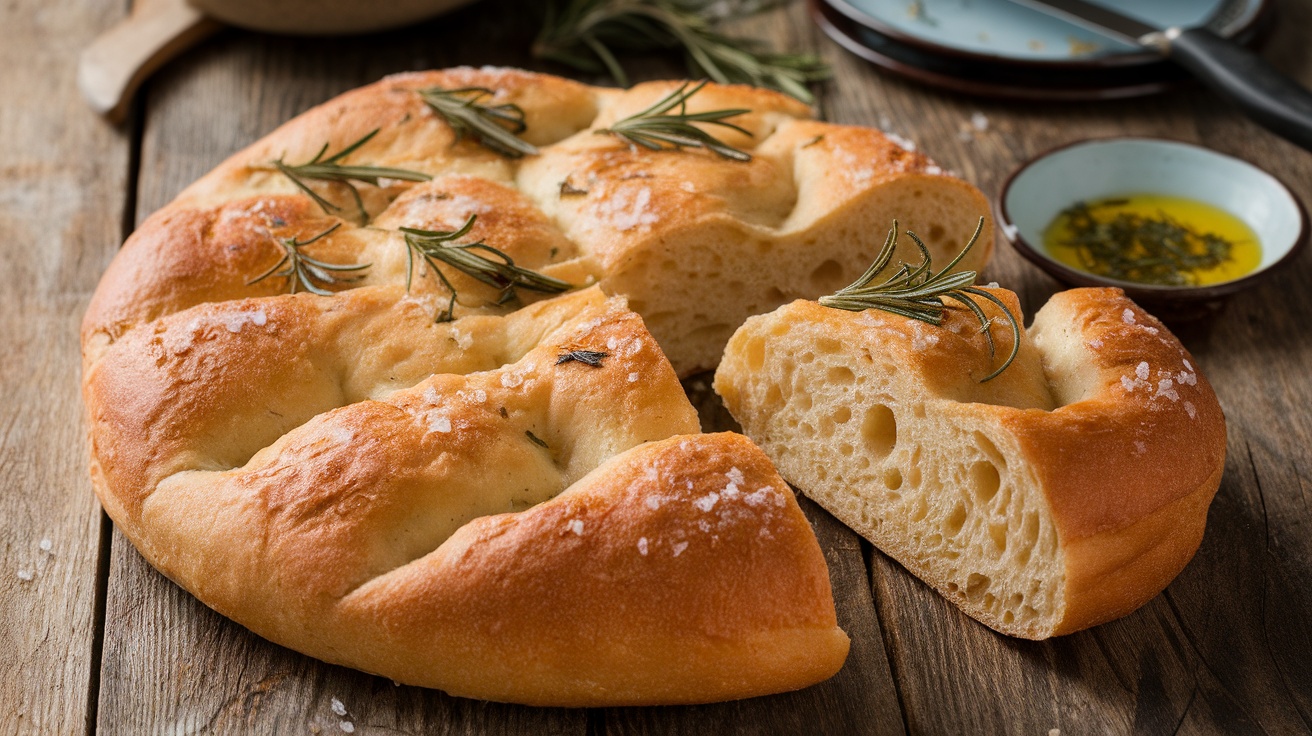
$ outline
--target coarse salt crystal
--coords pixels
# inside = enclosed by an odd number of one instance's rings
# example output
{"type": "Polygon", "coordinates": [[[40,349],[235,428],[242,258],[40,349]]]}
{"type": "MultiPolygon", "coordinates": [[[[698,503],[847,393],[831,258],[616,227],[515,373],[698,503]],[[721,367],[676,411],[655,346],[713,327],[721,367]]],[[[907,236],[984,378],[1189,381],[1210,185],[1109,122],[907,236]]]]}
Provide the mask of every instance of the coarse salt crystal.
{"type": "Polygon", "coordinates": [[[1096,350],[1102,348],[1104,344],[1101,339],[1093,339],[1088,342],[1088,346],[1096,350]]]}
{"type": "Polygon", "coordinates": [[[501,385],[506,388],[514,388],[520,386],[523,382],[523,376],[517,373],[503,373],[500,378],[501,385]]]}
{"type": "Polygon", "coordinates": [[[448,416],[438,416],[431,419],[429,424],[433,432],[448,433],[452,431],[452,425],[448,416]]]}
{"type": "Polygon", "coordinates": [[[1186,369],[1190,371],[1194,370],[1192,366],[1189,361],[1187,359],[1183,360],[1183,364],[1186,369]]]}
{"type": "Polygon", "coordinates": [[[982,112],[976,111],[971,116],[970,122],[972,127],[977,131],[986,131],[989,127],[989,119],[982,112]]]}
{"type": "Polygon", "coordinates": [[[348,428],[338,427],[334,427],[331,431],[331,437],[337,444],[349,444],[354,438],[354,432],[348,428]]]}
{"type": "Polygon", "coordinates": [[[715,506],[719,499],[719,494],[712,492],[706,496],[693,502],[695,506],[704,512],[708,512],[715,506]]]}
{"type": "Polygon", "coordinates": [[[1136,367],[1136,375],[1139,380],[1147,380],[1149,377],[1150,368],[1148,362],[1142,361],[1136,367]]]}
{"type": "Polygon", "coordinates": [[[618,346],[618,341],[615,337],[611,337],[607,339],[606,345],[607,349],[614,351],[618,346]]]}
{"type": "Polygon", "coordinates": [[[653,510],[659,509],[661,505],[661,501],[659,497],[655,496],[648,496],[645,501],[646,506],[653,510]]]}
{"type": "Polygon", "coordinates": [[[347,714],[347,710],[342,701],[335,697],[331,699],[331,711],[338,716],[344,716],[347,714]]]}
{"type": "Polygon", "coordinates": [[[582,536],[584,529],[584,524],[582,520],[574,519],[567,522],[567,528],[577,536],[582,536]]]}
{"type": "Polygon", "coordinates": [[[638,372],[630,372],[627,377],[627,381],[631,383],[638,381],[640,376],[638,372]]]}
{"type": "Polygon", "coordinates": [[[710,533],[710,524],[705,520],[700,520],[698,523],[698,527],[702,532],[706,533],[710,533]]]}
{"type": "Polygon", "coordinates": [[[1153,398],[1161,397],[1165,397],[1173,401],[1179,401],[1179,394],[1174,389],[1174,382],[1168,378],[1159,381],[1157,390],[1153,398]]]}
{"type": "Polygon", "coordinates": [[[476,389],[472,395],[473,398],[476,403],[482,403],[486,402],[487,398],[487,394],[485,390],[481,389],[476,389]]]}
{"type": "Polygon", "coordinates": [[[423,393],[423,397],[428,404],[436,405],[440,403],[440,398],[434,386],[429,385],[423,393]]]}
{"type": "Polygon", "coordinates": [[[641,537],[637,543],[637,547],[640,555],[645,556],[648,554],[649,546],[648,539],[645,537],[641,537]]]}
{"type": "Polygon", "coordinates": [[[1145,443],[1136,439],[1134,442],[1135,452],[1137,454],[1142,454],[1147,451],[1147,447],[1145,443]]]}
{"type": "Polygon", "coordinates": [[[672,547],[672,553],[673,557],[677,557],[681,555],[686,549],[690,544],[686,541],[676,543],[672,547]]]}
{"type": "Polygon", "coordinates": [[[1136,382],[1127,376],[1121,376],[1121,382],[1123,389],[1127,392],[1133,392],[1137,386],[1136,382]]]}
{"type": "Polygon", "coordinates": [[[340,730],[346,733],[352,733],[356,730],[354,724],[350,721],[340,721],[339,726],[340,730]]]}
{"type": "Polygon", "coordinates": [[[53,550],[53,542],[48,538],[43,538],[39,543],[39,549],[44,552],[49,553],[53,550]]]}
{"type": "Polygon", "coordinates": [[[726,474],[726,476],[733,484],[741,484],[745,483],[745,477],[742,471],[734,465],[726,474]]]}
{"type": "Polygon", "coordinates": [[[1124,308],[1122,315],[1122,320],[1124,324],[1131,325],[1136,324],[1136,318],[1134,312],[1129,308],[1124,308]]]}
{"type": "Polygon", "coordinates": [[[1196,416],[1196,408],[1194,404],[1189,401],[1185,401],[1183,405],[1186,412],[1191,419],[1194,419],[1196,416]]]}
{"type": "Polygon", "coordinates": [[[33,575],[32,571],[24,569],[19,569],[17,572],[17,577],[22,581],[27,582],[33,580],[33,575]]]}

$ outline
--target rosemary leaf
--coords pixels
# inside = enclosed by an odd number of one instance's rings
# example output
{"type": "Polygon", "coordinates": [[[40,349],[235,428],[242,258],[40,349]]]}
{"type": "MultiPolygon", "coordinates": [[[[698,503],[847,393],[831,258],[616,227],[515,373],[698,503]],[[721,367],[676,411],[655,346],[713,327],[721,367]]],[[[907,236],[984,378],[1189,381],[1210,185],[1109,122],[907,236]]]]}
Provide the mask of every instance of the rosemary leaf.
{"type": "Polygon", "coordinates": [[[577,362],[585,364],[592,367],[602,367],[602,360],[608,356],[608,353],[598,351],[584,350],[571,350],[558,356],[555,364],[559,365],[570,362],[577,362]]]}
{"type": "Polygon", "coordinates": [[[451,294],[446,311],[437,314],[436,322],[452,321],[458,293],[439,264],[450,266],[482,283],[492,286],[501,291],[495,304],[504,304],[516,298],[518,288],[543,293],[560,293],[575,287],[571,284],[537,272],[517,266],[507,254],[480,241],[463,244],[453,243],[468,234],[475,223],[477,215],[471,215],[462,227],[454,231],[434,231],[401,227],[407,246],[407,272],[406,289],[410,289],[415,255],[420,256],[451,294]]]}
{"type": "Polygon", "coordinates": [[[777,89],[811,104],[814,100],[806,84],[830,78],[830,69],[816,55],[767,52],[759,41],[732,37],[717,32],[718,25],[782,5],[782,0],[555,0],[547,5],[547,15],[533,49],[534,55],[589,72],[607,72],[621,85],[628,86],[628,78],[616,56],[615,50],[630,52],[682,49],[692,76],[707,77],[721,83],[743,83],[777,89]]]}
{"type": "Polygon", "coordinates": [[[278,241],[284,250],[282,258],[271,268],[248,281],[247,286],[271,277],[288,277],[289,292],[295,294],[300,289],[322,296],[330,296],[334,293],[326,287],[358,281],[364,277],[358,273],[348,276],[338,275],[367,269],[370,264],[331,264],[304,254],[301,249],[329,235],[340,227],[340,222],[305,241],[287,237],[278,241]]]}
{"type": "Polygon", "coordinates": [[[679,88],[646,109],[614,123],[608,128],[598,129],[595,133],[613,135],[634,145],[653,150],[692,148],[704,148],[724,158],[745,162],[751,159],[751,155],[728,145],[693,123],[720,126],[751,136],[749,131],[725,120],[751,111],[746,109],[730,109],[687,113],[687,102],[709,82],[703,80],[693,86],[692,82],[685,83],[679,88]]]}
{"type": "Polygon", "coordinates": [[[312,159],[302,164],[289,164],[281,157],[269,164],[288,178],[296,187],[313,200],[328,214],[340,214],[344,209],[326,199],[307,184],[307,180],[335,182],[346,186],[354,200],[361,224],[368,222],[368,216],[355,182],[361,182],[378,186],[383,178],[417,182],[428,181],[432,177],[426,174],[404,169],[363,165],[344,165],[340,162],[361,147],[379,133],[380,129],[376,129],[334,154],[325,158],[329,144],[325,143],[312,159]]]}
{"type": "Polygon", "coordinates": [[[549,449],[548,445],[545,441],[538,437],[530,430],[525,430],[526,437],[532,442],[542,448],[549,449]]]}
{"type": "Polygon", "coordinates": [[[445,119],[455,132],[458,140],[468,136],[488,149],[508,158],[518,158],[539,153],[538,148],[517,136],[526,130],[525,115],[519,106],[509,103],[497,105],[482,104],[481,100],[496,95],[493,90],[480,87],[469,87],[449,90],[437,87],[419,90],[420,96],[434,111],[445,119]]]}
{"type": "Polygon", "coordinates": [[[981,383],[997,378],[1014,360],[1020,347],[1020,329],[1018,320],[1005,303],[989,292],[973,286],[977,275],[973,270],[950,273],[977,241],[983,228],[984,220],[981,216],[975,231],[965,246],[947,266],[936,272],[928,249],[913,232],[906,232],[921,252],[921,262],[915,265],[903,263],[891,276],[876,284],[874,279],[888,267],[896,248],[899,227],[895,221],[876,260],[866,272],[852,284],[831,295],[819,298],[820,305],[851,311],[877,309],[937,326],[941,325],[946,306],[943,299],[948,299],[966,306],[979,321],[988,346],[990,358],[996,358],[994,338],[991,331],[992,321],[979,306],[975,298],[991,302],[999,308],[1009,323],[1013,339],[1010,353],[1002,365],[982,379],[981,383]]]}

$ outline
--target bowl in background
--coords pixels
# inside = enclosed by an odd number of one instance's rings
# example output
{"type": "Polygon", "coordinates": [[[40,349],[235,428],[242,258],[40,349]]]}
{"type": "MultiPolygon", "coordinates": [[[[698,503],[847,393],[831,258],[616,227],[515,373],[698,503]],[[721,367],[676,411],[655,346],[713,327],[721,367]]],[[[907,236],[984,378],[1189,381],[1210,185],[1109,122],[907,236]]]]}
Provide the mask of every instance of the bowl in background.
{"type": "Polygon", "coordinates": [[[1005,182],[996,204],[997,216],[1005,237],[1024,257],[1061,282],[1073,286],[1115,286],[1123,289],[1135,301],[1165,321],[1187,321],[1216,313],[1231,294],[1255,285],[1295,257],[1307,245],[1308,217],[1305,208],[1289,188],[1272,175],[1244,161],[1199,146],[1165,139],[1121,137],[1074,142],[1043,154],[1021,165],[1005,182]],[[1247,224],[1257,234],[1262,252],[1260,263],[1252,272],[1238,279],[1200,286],[1163,286],[1120,281],[1079,270],[1057,261],[1044,246],[1044,232],[1061,211],[1076,203],[1135,193],[1149,193],[1194,199],[1228,211],[1247,224]]]}

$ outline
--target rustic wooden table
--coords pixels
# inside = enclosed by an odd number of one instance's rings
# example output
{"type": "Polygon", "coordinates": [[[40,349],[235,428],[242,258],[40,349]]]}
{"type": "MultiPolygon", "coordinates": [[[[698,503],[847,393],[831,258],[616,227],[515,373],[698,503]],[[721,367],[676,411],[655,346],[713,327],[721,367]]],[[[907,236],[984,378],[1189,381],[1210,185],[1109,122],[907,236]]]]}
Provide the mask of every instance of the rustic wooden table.
{"type": "MultiPolygon", "coordinates": [[[[968,619],[886,557],[804,499],[830,565],[841,624],[852,637],[852,655],[838,677],[802,692],[702,707],[551,710],[468,701],[327,665],[261,640],[209,610],[153,571],[111,526],[90,493],[83,436],[76,329],[88,297],[119,244],[139,221],[231,152],[317,102],[392,72],[469,63],[530,66],[531,15],[511,0],[490,0],[441,20],[391,34],[330,40],[296,39],[227,31],[187,54],[148,84],[126,127],[112,128],[87,110],[74,87],[78,51],[126,12],[126,3],[16,0],[0,5],[0,246],[4,249],[0,339],[0,733],[337,733],[349,720],[357,733],[929,733],[1012,734],[1309,732],[1312,728],[1312,335],[1312,257],[1304,257],[1264,287],[1239,295],[1212,326],[1184,337],[1219,393],[1230,424],[1227,469],[1198,556],[1166,592],[1132,615],[1092,630],[1041,644],[1004,638],[968,619]],[[333,713],[333,698],[345,705],[347,717],[333,713]]],[[[1303,199],[1312,202],[1312,155],[1270,136],[1198,88],[1148,99],[1092,104],[1013,104],[955,97],[880,75],[821,37],[796,5],[753,22],[752,29],[785,46],[818,49],[835,67],[836,79],[821,91],[820,112],[831,121],[889,126],[993,196],[1013,166],[1043,149],[1080,138],[1130,133],[1194,141],[1255,163],[1289,182],[1303,199]],[[986,130],[962,134],[976,110],[992,121],[986,130]]],[[[1312,85],[1312,2],[1286,0],[1268,55],[1279,66],[1312,85]]],[[[984,276],[1017,289],[1030,310],[1058,287],[1004,246],[984,276]]],[[[732,425],[702,379],[687,382],[709,428],[732,425]]],[[[652,60],[640,77],[677,74],[669,61],[652,60]]]]}

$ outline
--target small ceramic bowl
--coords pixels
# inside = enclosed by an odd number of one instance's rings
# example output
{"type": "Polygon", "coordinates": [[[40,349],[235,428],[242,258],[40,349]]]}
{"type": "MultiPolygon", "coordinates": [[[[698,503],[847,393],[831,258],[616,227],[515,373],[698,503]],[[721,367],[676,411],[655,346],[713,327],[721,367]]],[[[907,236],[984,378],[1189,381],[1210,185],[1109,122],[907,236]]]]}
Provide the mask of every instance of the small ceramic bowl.
{"type": "Polygon", "coordinates": [[[1063,283],[1075,286],[1116,286],[1158,317],[1170,321],[1185,321],[1216,313],[1231,294],[1252,286],[1295,257],[1306,244],[1309,220],[1304,206],[1280,180],[1249,163],[1198,146],[1170,140],[1143,138],[1112,138],[1081,141],[1052,150],[1022,165],[1005,181],[997,203],[998,220],[1008,241],[1026,258],[1063,283]],[[1202,286],[1159,286],[1114,280],[1078,270],[1056,261],[1043,246],[1043,232],[1062,210],[1075,203],[1131,193],[1151,193],[1189,198],[1224,209],[1245,222],[1259,237],[1263,258],[1252,273],[1234,280],[1202,286]]]}

